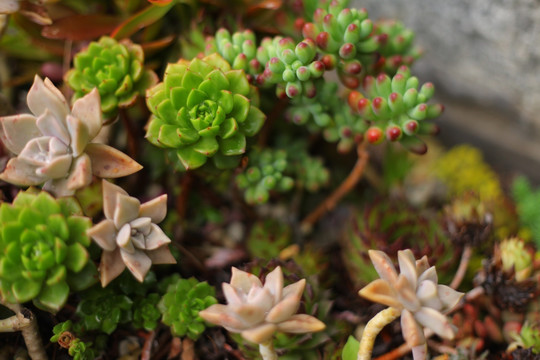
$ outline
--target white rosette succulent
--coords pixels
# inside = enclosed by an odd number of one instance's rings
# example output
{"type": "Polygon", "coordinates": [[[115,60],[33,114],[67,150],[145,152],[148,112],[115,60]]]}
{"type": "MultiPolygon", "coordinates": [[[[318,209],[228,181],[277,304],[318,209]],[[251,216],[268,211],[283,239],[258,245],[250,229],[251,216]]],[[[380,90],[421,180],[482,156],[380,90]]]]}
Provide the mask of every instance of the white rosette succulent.
{"type": "MultiPolygon", "coordinates": [[[[371,282],[358,292],[361,296],[375,302],[383,304],[398,310],[397,315],[401,315],[402,332],[405,340],[413,350],[417,349],[419,354],[424,352],[426,341],[423,328],[430,329],[436,334],[446,339],[454,339],[454,330],[449,320],[444,314],[458,303],[463,294],[447,286],[438,284],[438,276],[434,266],[430,267],[426,256],[419,260],[415,260],[412,250],[408,249],[398,252],[398,258],[400,273],[399,276],[391,260],[384,252],[376,250],[369,250],[369,256],[380,278],[371,282]]],[[[421,359],[424,355],[416,357],[421,359]]]]}
{"type": "Polygon", "coordinates": [[[105,219],[88,230],[87,233],[103,250],[99,269],[102,287],[121,274],[126,266],[138,281],[143,282],[152,264],[174,264],[176,261],[169,250],[168,245],[171,241],[158,225],[166,216],[167,208],[167,195],[162,195],[143,204],[137,199],[128,195],[125,190],[103,179],[102,185],[103,189],[103,204],[105,219]]]}
{"type": "Polygon", "coordinates": [[[224,294],[228,305],[218,304],[213,305],[198,313],[202,318],[209,322],[222,326],[229,331],[236,333],[240,333],[242,337],[251,342],[267,346],[275,332],[296,333],[304,333],[322,331],[325,327],[324,323],[312,316],[305,314],[296,314],[299,307],[306,282],[304,279],[283,288],[284,278],[279,266],[267,275],[264,286],[257,276],[237,269],[233,267],[231,281],[222,285],[224,294]]]}
{"type": "Polygon", "coordinates": [[[129,175],[143,168],[128,156],[108,145],[92,142],[102,128],[102,118],[100,108],[100,98],[96,89],[75,102],[71,110],[61,92],[46,77],[45,82],[37,75],[27,97],[27,103],[32,114],[22,114],[0,117],[0,138],[6,147],[18,156],[9,160],[4,170],[0,175],[1,180],[22,186],[43,185],[43,188],[56,196],[70,196],[77,190],[90,184],[93,175],[103,178],[114,178],[129,175]]]}

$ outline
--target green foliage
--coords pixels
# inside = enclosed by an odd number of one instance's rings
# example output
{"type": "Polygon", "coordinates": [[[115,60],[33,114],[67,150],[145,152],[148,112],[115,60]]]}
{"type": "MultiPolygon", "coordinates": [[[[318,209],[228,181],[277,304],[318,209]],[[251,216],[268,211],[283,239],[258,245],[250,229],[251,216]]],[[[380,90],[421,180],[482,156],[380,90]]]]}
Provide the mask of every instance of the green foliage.
{"type": "Polygon", "coordinates": [[[91,220],[83,216],[79,206],[73,198],[62,198],[57,200],[47,193],[31,189],[19,192],[11,205],[5,202],[0,205],[0,294],[8,303],[22,303],[32,300],[37,307],[54,313],[64,305],[70,292],[81,290],[93,284],[96,280],[96,269],[92,262],[88,262],[89,256],[87,249],[91,242],[85,232],[91,225],[91,220]]]}
{"type": "Polygon", "coordinates": [[[133,300],[127,295],[117,293],[112,287],[102,288],[97,286],[90,289],[83,294],[80,302],[77,307],[76,314],[81,320],[75,326],[82,331],[93,331],[95,330],[110,334],[116,329],[118,325],[130,322],[133,318],[132,314],[133,300]]]}
{"type": "Polygon", "coordinates": [[[289,191],[294,186],[294,182],[293,178],[283,175],[288,166],[287,157],[287,151],[267,149],[262,151],[254,151],[250,153],[249,160],[250,165],[244,172],[237,175],[236,182],[239,188],[245,190],[245,199],[250,204],[260,204],[268,202],[270,191],[285,192],[289,191]]]}
{"type": "Polygon", "coordinates": [[[71,320],[60,323],[54,326],[53,331],[54,335],[50,338],[50,342],[57,343],[61,346],[68,349],[68,353],[76,360],[94,360],[98,355],[97,351],[92,346],[92,342],[85,342],[75,336],[72,332],[73,325],[71,320]]]}
{"type": "Polygon", "coordinates": [[[143,95],[147,88],[153,85],[157,80],[156,76],[152,71],[144,69],[144,54],[141,47],[126,40],[119,42],[109,37],[104,36],[97,42],[91,42],[87,49],[75,55],[74,60],[74,67],[66,75],[66,81],[75,92],[73,101],[90,92],[93,88],[97,88],[101,97],[101,108],[105,118],[111,118],[115,116],[119,108],[130,106],[136,99],[138,95],[143,95]]]}
{"type": "Polygon", "coordinates": [[[159,294],[155,293],[151,293],[144,297],[140,297],[135,300],[133,304],[133,326],[136,328],[143,328],[148,331],[154,330],[157,326],[158,322],[161,317],[161,313],[157,307],[157,305],[161,298],[159,294]]]}
{"type": "Polygon", "coordinates": [[[198,315],[199,311],[203,310],[216,303],[215,292],[214,288],[209,285],[205,282],[198,282],[195,278],[185,279],[181,278],[176,274],[164,280],[169,284],[166,291],[158,305],[158,308],[163,315],[162,322],[171,327],[171,332],[176,336],[188,336],[190,339],[197,340],[204,331],[206,326],[203,319],[198,315]]]}
{"type": "Polygon", "coordinates": [[[530,347],[535,354],[540,354],[540,329],[538,325],[533,325],[525,323],[521,329],[520,334],[514,334],[515,343],[520,346],[527,349],[530,347]]]}
{"type": "Polygon", "coordinates": [[[278,257],[280,252],[290,244],[291,240],[291,234],[290,227],[282,223],[272,219],[266,219],[256,222],[253,226],[247,240],[247,248],[252,257],[256,258],[267,259],[278,257]]]}
{"type": "Polygon", "coordinates": [[[342,257],[349,272],[357,285],[363,285],[378,278],[378,274],[369,264],[368,249],[376,249],[386,252],[393,260],[397,260],[397,251],[406,248],[412,249],[417,259],[428,254],[437,268],[442,283],[447,283],[452,279],[459,260],[460,248],[449,239],[442,226],[442,216],[427,212],[419,213],[419,211],[402,202],[383,200],[378,200],[367,206],[362,210],[355,212],[346,228],[343,243],[342,257]]]}
{"type": "Polygon", "coordinates": [[[353,336],[349,336],[349,337],[343,349],[342,355],[342,359],[345,360],[353,360],[357,358],[358,351],[360,343],[353,336]]]}
{"type": "Polygon", "coordinates": [[[201,59],[196,58],[191,61],[181,60],[175,64],[169,64],[166,69],[163,82],[150,89],[147,94],[147,106],[153,114],[147,129],[147,139],[156,146],[175,150],[177,156],[186,170],[198,168],[205,164],[208,158],[212,158],[217,168],[228,168],[236,166],[242,154],[246,152],[246,137],[254,136],[261,129],[266,117],[258,108],[259,99],[257,90],[250,85],[243,70],[232,70],[227,61],[216,53],[201,59]]]}
{"type": "Polygon", "coordinates": [[[512,194],[515,201],[520,223],[529,232],[531,237],[540,249],[540,190],[533,189],[528,181],[525,177],[517,177],[512,184],[512,194]]]}

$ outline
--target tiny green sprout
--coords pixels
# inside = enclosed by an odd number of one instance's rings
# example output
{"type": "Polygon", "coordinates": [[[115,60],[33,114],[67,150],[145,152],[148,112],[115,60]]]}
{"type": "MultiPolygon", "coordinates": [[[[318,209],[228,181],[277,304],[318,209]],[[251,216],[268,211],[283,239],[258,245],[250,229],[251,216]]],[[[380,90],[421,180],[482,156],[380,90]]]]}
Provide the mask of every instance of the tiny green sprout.
{"type": "Polygon", "coordinates": [[[146,89],[157,83],[157,75],[152,71],[144,68],[144,54],[140,45],[134,44],[128,39],[118,42],[112,38],[104,36],[98,41],[91,42],[87,48],[74,56],[74,68],[67,72],[65,78],[70,87],[75,90],[74,100],[82,97],[96,87],[101,97],[101,109],[105,119],[113,118],[117,113],[119,108],[127,107],[133,104],[139,95],[144,95],[146,89]]]}
{"type": "Polygon", "coordinates": [[[97,353],[93,348],[91,342],[87,343],[76,337],[72,331],[73,327],[72,321],[68,320],[54,326],[53,331],[54,335],[50,338],[50,342],[57,343],[62,347],[68,349],[69,355],[73,357],[74,360],[92,360],[97,357],[97,353]]]}
{"type": "Polygon", "coordinates": [[[215,167],[222,169],[237,166],[241,156],[246,150],[246,137],[251,137],[258,133],[267,117],[258,109],[259,99],[258,91],[250,84],[243,70],[233,70],[227,61],[216,53],[201,59],[196,58],[191,61],[182,59],[178,62],[169,64],[166,69],[163,81],[147,91],[147,105],[153,115],[148,123],[146,138],[155,146],[173,150],[186,170],[196,169],[204,165],[212,157],[215,167]]]}
{"type": "Polygon", "coordinates": [[[282,150],[273,151],[269,148],[261,152],[255,151],[251,153],[250,160],[250,166],[242,173],[236,176],[236,182],[238,187],[245,190],[245,199],[250,204],[260,204],[268,202],[270,191],[285,192],[290,190],[294,185],[294,181],[291,177],[283,175],[288,168],[287,153],[282,150]]]}
{"type": "Polygon", "coordinates": [[[88,287],[94,283],[97,272],[93,262],[89,261],[89,254],[87,249],[90,245],[90,240],[85,231],[91,226],[91,219],[82,216],[81,208],[73,198],[55,199],[47,193],[31,189],[18,193],[12,204],[4,202],[0,206],[0,294],[4,301],[11,304],[33,301],[36,306],[53,313],[58,311],[66,302],[71,291],[78,291],[88,287]]]}
{"type": "Polygon", "coordinates": [[[158,304],[158,308],[163,315],[162,322],[171,327],[171,332],[176,336],[187,336],[193,340],[198,339],[204,331],[206,326],[199,312],[217,303],[214,288],[205,282],[198,282],[195,278],[183,279],[176,274],[164,280],[164,281],[169,284],[165,293],[158,304]]]}

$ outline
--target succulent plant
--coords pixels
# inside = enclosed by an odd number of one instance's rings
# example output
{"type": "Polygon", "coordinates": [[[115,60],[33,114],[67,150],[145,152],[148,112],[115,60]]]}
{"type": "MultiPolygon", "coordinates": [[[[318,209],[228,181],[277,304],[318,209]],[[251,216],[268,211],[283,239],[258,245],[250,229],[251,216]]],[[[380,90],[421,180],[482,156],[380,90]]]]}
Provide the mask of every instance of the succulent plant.
{"type": "Polygon", "coordinates": [[[324,64],[320,61],[316,59],[316,46],[313,40],[309,39],[305,39],[297,44],[292,38],[285,38],[279,36],[272,38],[267,38],[263,39],[260,46],[257,51],[257,58],[260,63],[265,65],[265,71],[257,78],[257,82],[262,85],[271,84],[278,84],[277,93],[279,97],[282,93],[290,98],[294,98],[303,95],[312,99],[316,94],[316,88],[313,80],[320,78],[324,74],[325,68],[324,64]]]}
{"type": "Polygon", "coordinates": [[[377,199],[362,210],[354,212],[346,227],[342,242],[343,249],[342,256],[344,263],[356,285],[360,286],[378,278],[377,273],[369,264],[369,258],[367,254],[369,249],[379,249],[385,252],[391,259],[397,260],[397,252],[403,248],[411,248],[414,254],[418,257],[426,255],[432,256],[439,271],[439,277],[446,281],[451,281],[459,262],[462,246],[452,242],[442,227],[443,223],[441,217],[426,211],[421,212],[402,201],[392,201],[377,199]]]}
{"type": "Polygon", "coordinates": [[[540,192],[536,189],[532,189],[531,185],[525,177],[517,177],[512,184],[512,194],[516,204],[516,209],[519,216],[519,220],[522,226],[527,230],[528,236],[530,238],[535,242],[538,248],[540,248],[540,224],[537,220],[540,215],[540,207],[537,205],[540,204],[540,192]]]}
{"type": "Polygon", "coordinates": [[[249,234],[246,245],[248,250],[252,257],[256,258],[267,259],[278,257],[280,252],[291,244],[291,231],[290,226],[272,219],[265,219],[257,222],[253,225],[249,234]]]}
{"type": "Polygon", "coordinates": [[[499,245],[500,256],[502,264],[502,271],[509,271],[514,270],[516,281],[521,281],[527,279],[530,275],[533,269],[533,256],[525,246],[523,239],[515,238],[504,239],[499,245]]]}
{"type": "Polygon", "coordinates": [[[106,334],[110,334],[114,332],[119,324],[124,324],[132,321],[133,317],[133,300],[127,295],[120,292],[116,289],[109,287],[104,289],[98,286],[94,286],[81,294],[81,300],[77,306],[76,313],[80,320],[75,325],[75,330],[80,333],[88,331],[100,331],[106,334]]]}
{"type": "Polygon", "coordinates": [[[138,281],[143,282],[146,275],[152,264],[171,264],[176,262],[167,245],[171,241],[157,224],[165,219],[167,208],[167,195],[162,195],[143,204],[137,199],[129,196],[125,190],[103,179],[102,185],[103,193],[103,206],[105,219],[87,231],[88,235],[103,249],[99,271],[102,286],[106,286],[109,282],[121,274],[126,266],[138,281]]]}
{"type": "Polygon", "coordinates": [[[132,324],[134,328],[143,329],[150,331],[155,330],[161,317],[161,313],[157,307],[157,305],[161,298],[159,294],[155,293],[150,293],[143,297],[139,297],[134,300],[133,307],[133,320],[132,324]]]}
{"type": "Polygon", "coordinates": [[[64,97],[48,78],[44,80],[37,76],[27,96],[27,104],[33,114],[22,114],[0,118],[0,139],[9,150],[18,156],[10,159],[0,177],[4,181],[24,186],[44,184],[44,189],[58,196],[72,195],[77,190],[90,184],[93,175],[104,178],[114,178],[129,175],[141,169],[140,165],[121,152],[107,145],[92,142],[102,127],[102,117],[99,109],[100,99],[96,89],[75,102],[71,111],[64,97]]]}
{"type": "Polygon", "coordinates": [[[73,61],[74,68],[67,72],[65,76],[66,81],[75,92],[73,99],[77,100],[97,87],[101,98],[101,108],[104,118],[109,119],[115,116],[119,108],[127,107],[133,104],[139,95],[144,95],[146,89],[157,83],[157,75],[152,71],[144,68],[144,54],[141,46],[133,43],[129,40],[125,39],[119,42],[109,36],[103,36],[97,41],[91,42],[86,49],[76,54],[73,61]]]}
{"type": "Polygon", "coordinates": [[[159,147],[173,149],[186,170],[199,168],[211,157],[218,168],[228,168],[236,166],[242,154],[246,152],[246,137],[254,136],[261,128],[265,120],[265,115],[258,109],[259,99],[257,90],[250,85],[243,70],[232,70],[228,62],[216,53],[201,59],[195,58],[190,62],[182,59],[177,63],[168,65],[162,82],[147,91],[147,106],[153,114],[148,125],[146,136],[151,143],[159,147]]]}
{"type": "MultiPolygon", "coordinates": [[[[399,276],[391,260],[384,252],[376,250],[369,250],[369,256],[380,278],[371,282],[359,291],[359,295],[369,300],[383,304],[398,310],[397,314],[401,316],[401,323],[402,333],[407,343],[411,347],[416,358],[425,358],[425,351],[426,341],[423,328],[429,328],[436,334],[446,339],[451,339],[455,336],[453,328],[443,312],[453,308],[464,295],[447,286],[438,284],[437,272],[434,266],[430,267],[426,256],[416,261],[412,251],[407,249],[398,252],[400,273],[399,276]]],[[[362,348],[362,341],[359,347],[362,348]]]]}
{"type": "Polygon", "coordinates": [[[195,278],[183,279],[176,274],[169,279],[170,284],[165,293],[158,304],[158,308],[163,315],[162,322],[171,327],[171,332],[176,336],[183,337],[187,335],[190,339],[197,340],[204,331],[206,327],[202,317],[198,313],[217,303],[214,288],[209,285],[205,282],[198,282],[195,278]]]}
{"type": "Polygon", "coordinates": [[[92,347],[92,343],[84,342],[80,339],[76,337],[72,331],[73,325],[72,321],[68,320],[54,326],[53,331],[54,335],[51,337],[50,342],[57,343],[62,347],[68,349],[69,355],[73,357],[74,360],[93,360],[98,356],[97,351],[92,347]]]}
{"type": "Polygon", "coordinates": [[[365,96],[357,91],[351,91],[348,101],[351,108],[372,124],[365,134],[368,142],[376,144],[382,142],[385,138],[390,141],[398,141],[407,148],[418,153],[425,153],[427,149],[424,143],[414,135],[419,134],[433,134],[437,132],[437,127],[433,124],[426,121],[440,115],[443,110],[443,106],[439,104],[429,104],[425,103],[434,95],[434,87],[432,83],[426,83],[418,90],[418,79],[411,75],[409,68],[403,65],[392,78],[385,74],[381,74],[376,77],[367,76],[364,80],[363,85],[365,96]]]}
{"type": "Polygon", "coordinates": [[[270,191],[285,192],[291,190],[294,185],[294,179],[284,174],[287,168],[287,153],[281,150],[266,149],[262,151],[251,151],[249,158],[250,166],[243,172],[236,176],[236,182],[239,188],[245,190],[245,199],[250,204],[260,204],[268,202],[270,191]]]}
{"type": "Polygon", "coordinates": [[[518,334],[514,334],[515,342],[511,344],[510,348],[515,348],[519,346],[526,349],[531,349],[532,353],[540,355],[540,325],[534,324],[525,323],[521,330],[518,334]]]}
{"type": "Polygon", "coordinates": [[[225,28],[221,28],[216,32],[215,36],[206,40],[205,54],[209,55],[216,52],[220,54],[231,66],[235,70],[243,70],[248,76],[248,81],[253,82],[258,74],[262,73],[263,66],[256,57],[257,53],[257,45],[255,35],[251,30],[238,31],[232,34],[225,28]]]}
{"type": "Polygon", "coordinates": [[[12,204],[4,202],[0,205],[0,295],[4,302],[15,304],[32,300],[35,305],[50,312],[56,312],[64,305],[71,290],[78,291],[90,286],[95,280],[96,268],[89,259],[88,247],[91,243],[85,231],[91,226],[91,219],[82,216],[82,211],[74,199],[70,198],[55,199],[47,193],[31,189],[18,193],[12,204]]]}
{"type": "Polygon", "coordinates": [[[293,284],[283,287],[283,276],[280,266],[266,276],[265,286],[255,275],[237,269],[232,267],[232,277],[230,283],[223,283],[223,291],[229,305],[216,304],[198,313],[202,318],[209,322],[225,327],[228,331],[241,334],[243,338],[254,343],[264,345],[270,341],[275,332],[298,333],[318,332],[324,329],[325,325],[314,317],[306,314],[295,314],[298,309],[306,282],[304,278],[293,284]]]}

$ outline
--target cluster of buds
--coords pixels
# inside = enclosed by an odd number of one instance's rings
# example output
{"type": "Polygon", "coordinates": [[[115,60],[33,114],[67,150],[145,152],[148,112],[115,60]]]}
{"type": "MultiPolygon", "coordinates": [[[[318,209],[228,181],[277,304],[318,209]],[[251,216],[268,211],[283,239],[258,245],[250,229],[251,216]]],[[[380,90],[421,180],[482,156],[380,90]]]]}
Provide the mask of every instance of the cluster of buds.
{"type": "Polygon", "coordinates": [[[312,98],[316,95],[316,88],[313,80],[321,77],[326,69],[322,61],[316,60],[317,50],[316,46],[313,40],[309,39],[305,39],[297,44],[290,38],[285,38],[279,36],[272,38],[264,38],[260,46],[257,51],[257,58],[261,64],[266,64],[264,72],[257,79],[258,83],[262,85],[267,84],[277,84],[277,91],[278,97],[288,96],[290,99],[302,95],[312,98]]]}
{"type": "Polygon", "coordinates": [[[360,84],[359,75],[363,69],[361,58],[376,51],[379,45],[376,37],[371,36],[373,29],[373,23],[368,17],[366,9],[355,9],[343,8],[343,4],[332,2],[327,10],[320,8],[315,11],[312,22],[304,24],[302,31],[304,37],[314,40],[323,54],[322,61],[328,70],[337,67],[338,73],[344,85],[350,88],[356,88],[360,84]]]}
{"type": "Polygon", "coordinates": [[[413,46],[414,32],[404,26],[401,22],[394,20],[380,20],[376,22],[373,30],[374,36],[379,44],[378,53],[378,58],[370,72],[377,73],[381,71],[394,74],[401,65],[411,66],[414,61],[420,56],[420,50],[413,46]]]}
{"type": "Polygon", "coordinates": [[[256,57],[257,53],[257,48],[255,35],[251,30],[239,31],[232,34],[225,28],[221,28],[216,32],[215,37],[208,38],[205,53],[209,55],[216,52],[231,64],[232,69],[237,70],[244,70],[247,75],[250,82],[252,82],[258,74],[262,73],[263,67],[256,57]]]}
{"type": "Polygon", "coordinates": [[[250,161],[253,165],[248,168],[245,172],[238,175],[236,179],[238,187],[245,190],[245,198],[248,203],[253,204],[261,204],[268,201],[271,190],[285,192],[291,189],[294,185],[294,180],[290,177],[284,175],[288,165],[286,152],[282,150],[273,151],[268,149],[259,153],[255,152],[250,157],[250,161]]]}
{"type": "Polygon", "coordinates": [[[434,124],[423,121],[439,116],[443,110],[443,106],[439,104],[425,104],[434,95],[434,87],[432,83],[426,83],[418,90],[419,83],[417,78],[411,75],[409,68],[401,65],[396,75],[391,78],[385,74],[381,74],[375,78],[371,76],[365,77],[363,86],[366,96],[357,91],[352,91],[349,95],[348,101],[351,108],[371,123],[371,127],[367,130],[366,135],[368,142],[376,144],[382,142],[385,137],[390,141],[399,141],[411,150],[422,153],[426,151],[425,144],[417,145],[419,141],[414,135],[419,134],[435,134],[438,128],[434,124]],[[418,146],[408,146],[413,143],[418,146]]]}

